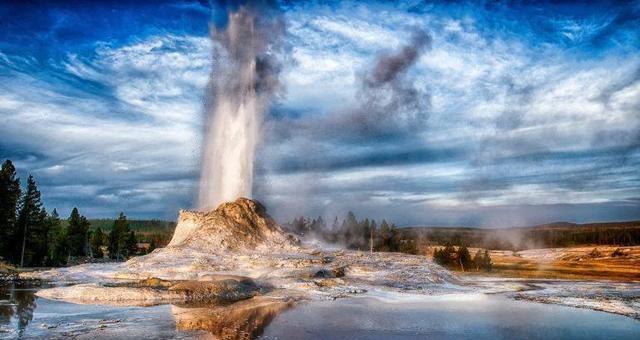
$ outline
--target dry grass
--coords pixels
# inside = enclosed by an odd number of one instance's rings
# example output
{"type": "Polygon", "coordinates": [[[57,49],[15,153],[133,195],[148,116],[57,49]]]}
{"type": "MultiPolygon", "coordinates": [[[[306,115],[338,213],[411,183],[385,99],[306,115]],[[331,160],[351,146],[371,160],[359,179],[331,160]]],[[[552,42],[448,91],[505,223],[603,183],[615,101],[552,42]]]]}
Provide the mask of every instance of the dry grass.
{"type": "MultiPolygon", "coordinates": [[[[584,246],[580,247],[539,249],[515,252],[511,251],[489,251],[493,264],[493,272],[487,273],[466,272],[472,275],[478,274],[505,277],[530,278],[561,279],[602,279],[620,281],[640,281],[640,246],[630,247],[604,246],[584,246]],[[623,256],[611,256],[616,249],[622,250],[623,256]]],[[[470,248],[470,253],[474,255],[477,249],[470,248]]]]}

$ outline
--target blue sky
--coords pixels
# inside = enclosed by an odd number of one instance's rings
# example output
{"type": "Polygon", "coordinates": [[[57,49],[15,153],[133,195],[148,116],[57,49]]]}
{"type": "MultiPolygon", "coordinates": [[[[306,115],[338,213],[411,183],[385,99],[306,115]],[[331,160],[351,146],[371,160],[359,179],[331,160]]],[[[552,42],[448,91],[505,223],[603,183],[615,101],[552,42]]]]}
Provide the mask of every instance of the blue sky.
{"type": "MultiPolygon", "coordinates": [[[[391,219],[402,225],[521,225],[562,220],[589,221],[640,219],[640,2],[618,2],[577,5],[568,3],[509,5],[492,2],[321,2],[282,2],[275,5],[287,24],[281,78],[284,88],[266,119],[258,157],[254,193],[279,220],[298,214],[334,216],[352,210],[360,216],[391,219]],[[377,62],[411,44],[416,31],[428,33],[431,41],[389,87],[370,91],[363,80],[374,71],[377,62]]],[[[121,211],[138,218],[175,218],[178,209],[195,207],[204,124],[203,101],[211,71],[212,46],[207,27],[219,12],[208,2],[97,2],[4,2],[0,4],[0,157],[13,159],[23,179],[30,173],[37,177],[47,208],[56,207],[65,216],[74,205],[89,217],[110,217],[121,211]]]]}

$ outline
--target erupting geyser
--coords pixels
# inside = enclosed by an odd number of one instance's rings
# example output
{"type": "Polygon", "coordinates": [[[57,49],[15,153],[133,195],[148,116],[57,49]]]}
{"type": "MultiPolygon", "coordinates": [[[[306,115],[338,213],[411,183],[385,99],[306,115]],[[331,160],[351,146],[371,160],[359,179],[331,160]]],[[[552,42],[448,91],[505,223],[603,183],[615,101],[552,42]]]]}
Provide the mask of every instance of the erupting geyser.
{"type": "Polygon", "coordinates": [[[232,201],[239,197],[251,197],[254,155],[259,138],[263,117],[279,87],[278,75],[280,68],[276,56],[284,27],[278,16],[271,13],[259,13],[265,9],[252,7],[240,7],[236,12],[228,14],[222,26],[211,28],[211,38],[213,42],[213,64],[209,87],[207,111],[208,121],[206,139],[204,144],[199,197],[199,208],[205,210],[213,209],[223,202],[232,201]]]}

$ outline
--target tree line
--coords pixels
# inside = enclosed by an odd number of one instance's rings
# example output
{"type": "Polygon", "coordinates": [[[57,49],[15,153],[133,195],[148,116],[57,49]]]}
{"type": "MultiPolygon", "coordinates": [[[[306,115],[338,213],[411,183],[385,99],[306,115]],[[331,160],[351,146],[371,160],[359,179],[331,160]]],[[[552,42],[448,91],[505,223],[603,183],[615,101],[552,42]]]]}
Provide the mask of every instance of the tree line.
{"type": "Polygon", "coordinates": [[[493,229],[472,228],[420,227],[404,228],[400,230],[404,239],[416,239],[428,245],[463,244],[472,247],[499,250],[519,250],[549,248],[557,248],[586,245],[607,245],[630,246],[640,245],[640,221],[625,222],[594,223],[586,224],[573,224],[567,223],[521,228],[493,229]]]}
{"type": "Polygon", "coordinates": [[[436,263],[449,268],[465,271],[469,271],[473,270],[478,271],[486,271],[490,272],[492,269],[492,262],[488,250],[477,250],[476,254],[472,257],[467,247],[463,245],[458,246],[457,250],[452,244],[447,244],[446,246],[435,250],[433,258],[436,263]]]}
{"type": "MultiPolygon", "coordinates": [[[[349,211],[344,219],[340,220],[336,216],[332,224],[328,225],[321,216],[313,219],[301,216],[283,224],[284,229],[307,240],[315,240],[326,243],[340,245],[348,249],[387,252],[399,252],[411,254],[424,253],[424,247],[428,242],[417,237],[407,237],[394,223],[390,223],[383,219],[378,226],[377,221],[366,218],[359,221],[353,212],[349,211]]],[[[434,255],[434,262],[449,268],[467,271],[471,270],[480,271],[492,271],[492,262],[488,250],[478,250],[472,258],[467,247],[463,245],[456,247],[446,242],[446,246],[435,250],[434,255]]]]}
{"type": "Polygon", "coordinates": [[[353,212],[349,211],[344,219],[340,221],[337,216],[329,226],[321,216],[313,219],[302,216],[283,224],[283,228],[305,239],[314,239],[324,243],[337,244],[349,249],[388,252],[402,252],[412,254],[417,254],[417,249],[415,240],[407,239],[402,238],[398,228],[394,223],[389,223],[384,219],[378,224],[375,220],[366,218],[359,221],[353,212]]]}
{"type": "Polygon", "coordinates": [[[116,260],[123,260],[138,253],[136,234],[131,230],[125,214],[121,213],[115,221],[110,232],[106,233],[100,228],[93,230],[86,217],[80,214],[78,208],[73,208],[64,227],[56,209],[48,213],[44,206],[34,177],[30,174],[27,180],[26,188],[22,189],[15,167],[9,159],[2,163],[0,171],[0,256],[4,261],[21,266],[56,266],[65,265],[78,258],[101,258],[105,256],[103,249],[107,248],[109,257],[116,260]]]}

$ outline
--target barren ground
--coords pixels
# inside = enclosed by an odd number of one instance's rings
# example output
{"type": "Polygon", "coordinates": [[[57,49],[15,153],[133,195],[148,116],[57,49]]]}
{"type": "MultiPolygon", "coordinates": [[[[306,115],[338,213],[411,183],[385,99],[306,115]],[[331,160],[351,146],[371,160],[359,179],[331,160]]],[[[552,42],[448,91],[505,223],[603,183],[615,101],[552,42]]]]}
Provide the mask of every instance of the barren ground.
{"type": "MultiPolygon", "coordinates": [[[[522,278],[567,279],[587,280],[592,279],[624,281],[622,282],[640,281],[640,246],[630,247],[606,246],[583,246],[581,247],[538,249],[521,251],[502,251],[492,250],[490,254],[493,264],[494,271],[490,273],[482,273],[482,275],[522,278]],[[611,256],[616,249],[621,249],[623,256],[611,256]]],[[[478,250],[471,248],[469,252],[473,254],[478,250]]]]}

